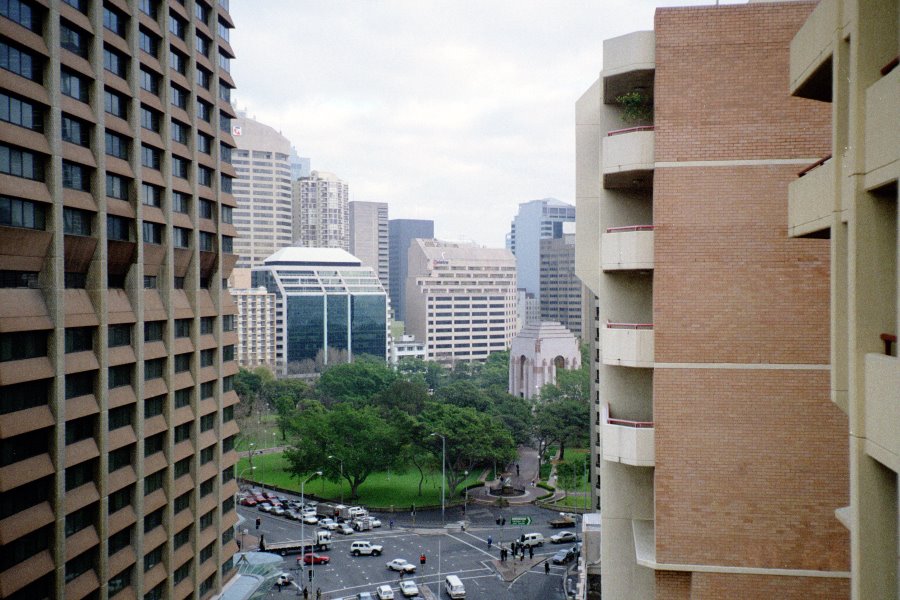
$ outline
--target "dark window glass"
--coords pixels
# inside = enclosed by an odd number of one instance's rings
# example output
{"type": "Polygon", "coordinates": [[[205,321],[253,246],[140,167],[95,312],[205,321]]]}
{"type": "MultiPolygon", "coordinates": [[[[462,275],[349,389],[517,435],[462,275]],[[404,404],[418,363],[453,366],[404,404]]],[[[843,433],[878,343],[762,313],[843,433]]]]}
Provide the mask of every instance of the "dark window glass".
{"type": "MultiPolygon", "coordinates": [[[[213,366],[215,359],[215,349],[206,349],[201,351],[200,356],[200,364],[201,368],[206,367],[213,366]]],[[[209,397],[213,394],[207,393],[202,395],[203,398],[209,397]]],[[[206,383],[201,385],[207,385],[206,383]]]]}
{"type": "Polygon", "coordinates": [[[4,145],[0,145],[0,173],[4,173],[10,175],[38,181],[44,181],[44,160],[42,156],[35,153],[17,148],[4,145]]]}
{"type": "Polygon", "coordinates": [[[221,177],[221,187],[223,192],[228,193],[233,193],[233,178],[229,176],[223,174],[221,177]]]}
{"type": "Polygon", "coordinates": [[[62,173],[63,187],[74,190],[90,192],[90,168],[82,165],[64,160],[62,164],[62,173]]]}
{"type": "Polygon", "coordinates": [[[144,414],[145,418],[150,418],[162,414],[163,412],[165,401],[165,396],[161,395],[148,399],[144,401],[144,414]]]}
{"type": "Polygon", "coordinates": [[[145,457],[163,451],[165,442],[165,433],[160,433],[145,439],[144,453],[145,457]]]}
{"type": "Polygon", "coordinates": [[[233,237],[229,236],[222,236],[222,251],[225,253],[234,253],[233,244],[233,237]]]}
{"type": "Polygon", "coordinates": [[[207,167],[199,166],[198,169],[198,183],[209,188],[212,184],[213,170],[207,167]]]}
{"type": "Polygon", "coordinates": [[[182,546],[190,541],[191,526],[190,526],[177,533],[175,535],[173,539],[173,547],[176,549],[182,546]]]}
{"type": "Polygon", "coordinates": [[[196,106],[197,117],[207,122],[211,122],[212,105],[202,100],[197,99],[196,106]]]}
{"type": "Polygon", "coordinates": [[[42,108],[38,105],[27,100],[24,100],[0,91],[0,120],[29,129],[40,132],[43,132],[43,115],[42,108]]]}
{"type": "Polygon", "coordinates": [[[234,375],[230,375],[222,378],[223,384],[223,392],[229,392],[234,390],[234,375]]]}
{"type": "Polygon", "coordinates": [[[160,132],[161,113],[160,113],[143,105],[141,107],[141,126],[146,129],[156,132],[160,132]]]}
{"type": "Polygon", "coordinates": [[[0,439],[0,467],[4,467],[41,454],[47,453],[49,448],[49,441],[48,430],[45,429],[2,439],[0,439]]]}
{"type": "Polygon", "coordinates": [[[145,496],[150,494],[159,489],[161,489],[164,483],[164,471],[158,471],[144,478],[144,492],[145,496]]]}
{"type": "Polygon", "coordinates": [[[46,208],[44,204],[5,196],[0,196],[0,225],[23,228],[43,230],[46,228],[46,208]]]}
{"type": "Polygon", "coordinates": [[[162,525],[165,507],[158,509],[152,513],[148,514],[144,519],[144,532],[146,533],[162,525]]]}
{"type": "Polygon", "coordinates": [[[81,575],[95,568],[97,560],[97,548],[95,547],[70,560],[65,563],[65,580],[67,583],[75,579],[81,575]]]}
{"type": "Polygon", "coordinates": [[[209,6],[199,0],[195,2],[194,9],[194,13],[196,18],[203,23],[207,23],[210,14],[210,10],[209,6]]]}
{"type": "Polygon", "coordinates": [[[189,96],[189,92],[183,88],[175,84],[170,84],[171,95],[171,104],[175,106],[186,110],[189,96]]]}
{"type": "Polygon", "coordinates": [[[144,342],[162,341],[164,333],[165,323],[164,321],[146,321],[144,325],[144,342]]]}
{"type": "Polygon", "coordinates": [[[108,326],[108,348],[130,345],[131,343],[132,324],[117,324],[108,326]]]}
{"type": "Polygon", "coordinates": [[[144,289],[158,289],[158,277],[154,276],[144,275],[144,289]]]}
{"type": "Polygon", "coordinates": [[[214,489],[215,478],[212,478],[200,483],[200,498],[204,497],[212,493],[214,489]]]}
{"type": "Polygon", "coordinates": [[[233,223],[233,208],[229,206],[223,205],[220,207],[221,215],[221,222],[230,224],[233,223]]]}
{"type": "Polygon", "coordinates": [[[211,41],[204,35],[197,33],[195,39],[195,48],[197,52],[207,57],[209,56],[209,52],[211,45],[211,41]]]}
{"type": "Polygon", "coordinates": [[[64,233],[68,235],[90,236],[92,231],[92,220],[95,213],[79,209],[65,207],[63,211],[64,225],[64,233]]]}
{"type": "Polygon", "coordinates": [[[65,352],[69,353],[87,351],[93,350],[94,327],[79,327],[75,328],[67,328],[65,331],[65,352]]]}
{"type": "Polygon", "coordinates": [[[107,130],[105,134],[106,154],[112,156],[125,160],[128,160],[128,149],[130,145],[130,140],[122,135],[107,130]]]}
{"type": "Polygon", "coordinates": [[[190,162],[186,159],[173,155],[171,163],[172,165],[172,175],[184,179],[188,179],[189,173],[190,162]]]}
{"type": "Polygon", "coordinates": [[[200,517],[200,529],[204,530],[209,527],[212,526],[215,512],[215,510],[211,510],[200,517]]]}
{"type": "Polygon", "coordinates": [[[222,81],[220,79],[219,92],[219,98],[228,102],[232,101],[231,100],[231,87],[227,85],[222,81]]]}
{"type": "MultiPolygon", "coordinates": [[[[159,546],[148,553],[144,557],[144,572],[148,571],[162,562],[163,556],[163,546],[159,546]]],[[[145,530],[147,529],[145,525],[145,530]]]]}
{"type": "Polygon", "coordinates": [[[4,519],[15,514],[44,502],[50,502],[50,497],[51,487],[49,478],[44,478],[17,487],[12,490],[6,492],[0,493],[0,519],[4,519]]]}
{"type": "Polygon", "coordinates": [[[175,337],[178,338],[190,337],[191,333],[191,327],[192,319],[188,318],[184,319],[177,319],[174,321],[175,333],[175,337]]]}
{"type": "Polygon", "coordinates": [[[175,570],[173,577],[173,581],[175,585],[176,585],[185,579],[190,575],[190,568],[191,564],[189,560],[188,562],[183,565],[175,570]]]}
{"type": "Polygon", "coordinates": [[[162,240],[163,226],[157,223],[147,221],[143,221],[143,239],[144,243],[161,244],[162,240]]]}
{"type": "Polygon", "coordinates": [[[220,68],[226,72],[230,72],[230,58],[226,55],[220,50],[218,54],[218,61],[220,68]]]}
{"type": "Polygon", "coordinates": [[[128,57],[121,53],[109,47],[104,47],[104,68],[108,71],[122,78],[126,78],[127,74],[128,57]]]}
{"type": "Polygon", "coordinates": [[[93,505],[89,505],[65,516],[65,535],[68,537],[90,526],[95,526],[97,508],[93,505]]]}
{"type": "Polygon", "coordinates": [[[184,123],[173,119],[170,126],[171,136],[174,141],[184,144],[188,144],[188,139],[190,127],[184,123]]]}
{"type": "Polygon", "coordinates": [[[162,188],[146,183],[142,183],[140,191],[140,195],[142,204],[150,206],[161,207],[162,201],[162,188]]]}
{"type": "Polygon", "coordinates": [[[211,85],[212,73],[207,70],[203,68],[198,66],[195,70],[195,83],[201,87],[205,89],[209,90],[211,85]]]}
{"type": "Polygon", "coordinates": [[[84,372],[80,373],[70,374],[65,376],[65,393],[66,399],[92,394],[94,390],[94,372],[84,372]]]}
{"type": "Polygon", "coordinates": [[[210,430],[214,428],[216,415],[214,413],[212,414],[204,415],[200,420],[200,428],[201,432],[210,430]]]}
{"type": "MultiPolygon", "coordinates": [[[[185,389],[176,390],[174,396],[174,400],[175,408],[181,408],[190,405],[192,396],[192,388],[183,388],[185,389]]],[[[186,354],[181,356],[187,356],[186,354]]]]}
{"type": "Polygon", "coordinates": [[[80,12],[86,13],[87,9],[87,0],[61,0],[65,3],[71,6],[80,12]]]}
{"type": "Polygon", "coordinates": [[[20,332],[4,333],[0,334],[0,362],[26,359],[47,356],[47,351],[49,331],[26,331],[20,332]]]}
{"type": "Polygon", "coordinates": [[[112,514],[131,504],[134,490],[134,485],[130,485],[109,495],[108,514],[112,514]]]}
{"type": "Polygon", "coordinates": [[[1,15],[32,31],[39,33],[41,32],[42,12],[33,4],[27,0],[0,0],[0,15],[1,15]]]}
{"type": "Polygon", "coordinates": [[[223,315],[222,320],[223,318],[223,331],[235,331],[235,315],[231,314],[227,315],[223,315]]]}
{"type": "Polygon", "coordinates": [[[186,74],[188,66],[188,56],[174,49],[170,48],[169,59],[169,64],[170,68],[183,75],[186,74]]]}
{"type": "Polygon", "coordinates": [[[200,322],[200,331],[201,335],[214,334],[214,317],[201,317],[200,322]]]}
{"type": "Polygon", "coordinates": [[[110,536],[108,542],[108,556],[111,556],[130,545],[132,542],[132,528],[131,526],[110,536]]]}
{"type": "Polygon", "coordinates": [[[117,574],[109,578],[107,585],[108,596],[111,597],[115,594],[123,590],[131,584],[132,574],[132,570],[130,567],[117,574]]]}
{"type": "Polygon", "coordinates": [[[82,102],[89,102],[89,93],[90,83],[88,79],[64,67],[61,70],[61,75],[60,79],[61,91],[64,95],[71,97],[82,102]]]}
{"type": "Polygon", "coordinates": [[[112,451],[108,453],[108,471],[111,473],[119,469],[132,464],[132,446],[127,446],[112,451]]]}
{"type": "Polygon", "coordinates": [[[206,464],[214,460],[215,456],[215,446],[211,446],[202,450],[201,449],[200,458],[201,464],[206,464]]]}
{"type": "Polygon", "coordinates": [[[103,11],[103,24],[105,28],[122,37],[125,37],[127,25],[127,19],[126,15],[116,9],[109,6],[104,6],[103,11]]]}
{"type": "Polygon", "coordinates": [[[232,119],[223,113],[219,112],[219,127],[221,131],[230,134],[231,132],[231,123],[232,119]]]}
{"type": "Polygon", "coordinates": [[[201,200],[199,207],[200,218],[212,219],[214,211],[213,204],[211,201],[205,200],[201,200]]]}
{"type": "Polygon", "coordinates": [[[160,170],[161,155],[160,151],[150,146],[142,145],[141,148],[141,161],[143,166],[157,170],[160,170]]]}
{"type": "Polygon", "coordinates": [[[186,39],[187,31],[187,22],[180,17],[170,12],[169,19],[169,31],[182,40],[186,39]]]}
{"type": "Polygon", "coordinates": [[[141,89],[149,92],[155,95],[159,95],[159,76],[151,71],[141,66],[139,80],[141,89]]]}
{"type": "Polygon", "coordinates": [[[142,27],[139,30],[139,48],[144,52],[158,59],[159,43],[159,37],[142,27]]]}
{"type": "Polygon", "coordinates": [[[182,511],[190,508],[191,492],[186,492],[175,499],[173,506],[175,515],[182,511]]]}
{"type": "MultiPolygon", "coordinates": [[[[174,434],[174,441],[176,444],[181,442],[187,440],[191,439],[191,431],[192,423],[186,423],[175,427],[174,434]]],[[[184,459],[189,461],[189,459],[184,459]]],[[[177,462],[176,465],[177,468],[177,462]]]]}
{"type": "Polygon", "coordinates": [[[97,463],[96,458],[65,469],[65,490],[69,491],[87,483],[91,483],[95,480],[94,473],[97,463]]]}
{"type": "Polygon", "coordinates": [[[190,474],[191,458],[185,458],[175,463],[174,468],[174,478],[176,479],[186,475],[190,474]]]}
{"type": "Polygon", "coordinates": [[[173,279],[173,289],[185,289],[185,277],[181,277],[175,276],[173,279]]]}
{"type": "Polygon", "coordinates": [[[107,89],[104,89],[104,104],[105,112],[123,119],[127,119],[127,112],[128,100],[125,96],[107,89]]]}
{"type": "Polygon", "coordinates": [[[129,226],[130,220],[126,218],[113,215],[107,215],[107,236],[109,240],[130,241],[130,228],[129,226]]]}
{"type": "Polygon", "coordinates": [[[144,13],[155,19],[158,17],[158,0],[139,0],[138,3],[139,10],[144,13]]]}
{"type": "Polygon", "coordinates": [[[109,389],[131,385],[132,381],[132,372],[133,370],[131,365],[120,365],[118,366],[110,367],[108,371],[109,375],[109,389]]]}
{"type": "Polygon", "coordinates": [[[63,113],[61,121],[61,132],[63,141],[73,143],[85,147],[89,147],[90,137],[90,131],[91,125],[86,122],[63,113]]]}
{"type": "Polygon", "coordinates": [[[207,154],[211,154],[211,150],[212,142],[213,138],[207,135],[198,132],[196,137],[197,143],[197,150],[203,153],[207,154]]]}
{"type": "Polygon", "coordinates": [[[223,347],[223,361],[233,361],[235,354],[235,345],[228,345],[223,347]]]}
{"type": "Polygon", "coordinates": [[[94,436],[95,416],[89,416],[65,422],[65,444],[69,445],[94,436]]]}
{"type": "Polygon", "coordinates": [[[174,368],[176,373],[189,371],[192,353],[186,353],[184,354],[179,354],[174,357],[174,368]]]}
{"type": "Polygon", "coordinates": [[[108,173],[106,175],[106,196],[127,201],[129,198],[128,190],[129,192],[128,182],[125,177],[108,173]]]}
{"type": "Polygon", "coordinates": [[[190,200],[190,196],[181,192],[172,191],[172,210],[179,213],[188,214],[189,212],[190,200]]]}
{"type": "Polygon", "coordinates": [[[177,248],[190,248],[190,244],[191,230],[189,229],[178,227],[174,227],[172,232],[173,236],[173,245],[177,248]]]}
{"type": "Polygon", "coordinates": [[[6,70],[26,78],[30,80],[40,82],[42,79],[43,59],[39,56],[33,54],[27,50],[0,40],[0,67],[6,70]]]}
{"type": "MultiPolygon", "coordinates": [[[[90,35],[75,25],[65,20],[61,19],[60,24],[60,44],[62,48],[84,58],[87,58],[90,35]]],[[[0,6],[4,3],[0,1],[0,6]]]]}
{"type": "Polygon", "coordinates": [[[133,405],[128,405],[109,409],[108,417],[108,430],[112,431],[119,428],[132,425],[133,421],[134,407],[133,405]]]}

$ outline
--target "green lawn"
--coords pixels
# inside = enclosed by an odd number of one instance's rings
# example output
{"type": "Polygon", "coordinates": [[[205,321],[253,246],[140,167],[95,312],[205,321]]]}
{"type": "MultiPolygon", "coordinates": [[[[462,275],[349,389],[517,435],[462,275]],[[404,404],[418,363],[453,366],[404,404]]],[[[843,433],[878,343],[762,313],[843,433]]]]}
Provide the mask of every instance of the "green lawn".
{"type": "Polygon", "coordinates": [[[589,509],[591,502],[589,496],[586,500],[584,495],[580,495],[576,496],[568,496],[552,504],[556,507],[561,507],[584,508],[586,503],[589,509]]]}
{"type": "MultiPolygon", "coordinates": [[[[385,472],[372,474],[359,488],[357,503],[372,507],[380,508],[420,506],[439,506],[441,501],[440,473],[426,474],[422,487],[422,495],[418,496],[419,472],[414,468],[404,472],[385,472]]],[[[253,456],[255,469],[250,473],[248,459],[240,458],[236,468],[236,474],[263,484],[300,492],[300,481],[286,472],[287,464],[280,453],[253,456]]],[[[341,487],[339,483],[317,478],[306,483],[304,493],[331,500],[339,500],[341,495],[341,487]]],[[[345,481],[343,486],[345,502],[349,502],[349,485],[345,481]]],[[[477,475],[472,473],[466,481],[470,483],[477,481],[477,475]]],[[[452,502],[449,488],[447,494],[447,503],[452,502]]],[[[459,490],[464,487],[460,483],[459,490]]]]}
{"type": "MultiPolygon", "coordinates": [[[[575,464],[578,467],[582,467],[586,458],[590,461],[590,449],[586,448],[567,448],[565,452],[565,460],[562,462],[575,464]]],[[[574,488],[569,489],[569,491],[590,493],[590,482],[584,477],[591,473],[584,473],[582,468],[578,473],[576,484],[574,488]]],[[[591,467],[588,462],[588,469],[591,467]]]]}

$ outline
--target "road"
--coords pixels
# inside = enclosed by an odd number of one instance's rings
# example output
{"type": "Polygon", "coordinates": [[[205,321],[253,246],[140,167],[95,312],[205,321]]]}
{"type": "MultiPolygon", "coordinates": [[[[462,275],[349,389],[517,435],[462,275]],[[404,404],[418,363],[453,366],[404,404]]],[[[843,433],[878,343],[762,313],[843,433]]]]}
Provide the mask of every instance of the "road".
{"type": "MultiPolygon", "coordinates": [[[[491,506],[470,505],[466,515],[467,529],[462,532],[458,522],[463,515],[460,508],[446,510],[448,527],[442,529],[440,510],[397,513],[393,515],[395,523],[392,530],[389,525],[392,515],[374,513],[383,521],[384,527],[372,531],[345,536],[336,533],[329,554],[332,563],[313,567],[313,582],[309,584],[309,571],[298,569],[295,556],[286,557],[283,569],[294,575],[298,583],[310,585],[310,590],[321,589],[325,599],[352,598],[361,591],[374,592],[378,585],[391,585],[397,598],[401,598],[398,590],[399,574],[387,569],[386,563],[393,558],[403,558],[417,565],[417,573],[411,577],[420,585],[425,584],[440,598],[439,586],[446,574],[456,574],[462,579],[469,599],[488,598],[492,600],[552,600],[566,598],[563,588],[567,567],[553,565],[548,575],[544,571],[544,561],[560,548],[549,543],[549,536],[554,532],[546,523],[555,513],[529,505],[503,509],[491,506]],[[493,566],[499,558],[499,545],[528,532],[542,532],[548,540],[542,548],[535,548],[534,560],[527,558],[518,567],[522,573],[512,581],[504,581],[493,566]],[[349,547],[352,540],[367,540],[384,546],[384,555],[378,556],[351,557],[349,547]],[[522,527],[510,527],[509,522],[512,516],[532,518],[533,524],[522,527]],[[497,526],[496,519],[506,518],[507,526],[497,526]],[[426,564],[420,567],[418,557],[426,555],[426,564]],[[489,535],[493,539],[490,551],[486,540],[489,535]]],[[[301,527],[299,523],[263,513],[251,508],[239,507],[238,513],[248,520],[241,525],[255,534],[254,522],[257,516],[262,520],[260,531],[269,542],[301,538],[301,527]]],[[[273,598],[280,593],[274,586],[265,596],[273,598]]],[[[315,526],[306,526],[308,536],[315,526]]]]}

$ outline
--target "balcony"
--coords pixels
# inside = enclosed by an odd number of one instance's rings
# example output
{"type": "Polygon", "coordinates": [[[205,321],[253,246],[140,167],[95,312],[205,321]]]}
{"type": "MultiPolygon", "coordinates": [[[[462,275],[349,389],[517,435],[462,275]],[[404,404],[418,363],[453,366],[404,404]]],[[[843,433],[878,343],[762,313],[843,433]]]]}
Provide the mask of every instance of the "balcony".
{"type": "Polygon", "coordinates": [[[654,364],[654,337],[653,324],[625,323],[616,323],[608,322],[602,332],[602,344],[601,349],[603,364],[607,365],[648,368],[652,368],[654,364]]]}
{"type": "Polygon", "coordinates": [[[828,237],[832,223],[835,206],[834,179],[834,163],[829,156],[801,172],[799,178],[789,184],[788,213],[788,232],[791,237],[828,237]]]}
{"type": "Polygon", "coordinates": [[[835,40],[840,38],[840,3],[835,0],[822,0],[810,15],[793,39],[790,48],[790,62],[789,77],[791,94],[796,96],[830,102],[832,94],[832,61],[835,40]]]}
{"type": "Polygon", "coordinates": [[[655,430],[653,421],[635,421],[610,418],[608,406],[604,406],[602,413],[602,453],[604,460],[640,467],[655,467],[655,430]]]}
{"type": "Polygon", "coordinates": [[[865,354],[865,447],[868,454],[897,473],[900,472],[900,437],[897,433],[900,422],[900,401],[898,401],[898,390],[900,390],[900,358],[881,354],[865,354]]]}
{"type": "Polygon", "coordinates": [[[635,190],[648,189],[652,186],[655,150],[655,135],[653,126],[642,126],[610,131],[602,140],[602,164],[603,184],[605,189],[622,189],[635,190]]]}
{"type": "Polygon", "coordinates": [[[603,102],[609,104],[615,103],[615,98],[639,88],[651,91],[654,83],[655,59],[655,33],[651,31],[640,31],[603,41],[603,102]]]}
{"type": "Polygon", "coordinates": [[[601,264],[603,271],[630,270],[653,270],[654,228],[651,224],[636,226],[608,228],[602,236],[601,245],[601,264]]]}
{"type": "Polygon", "coordinates": [[[892,181],[896,182],[900,168],[900,145],[897,144],[898,132],[897,116],[900,112],[900,67],[896,66],[897,58],[884,68],[885,75],[869,87],[866,92],[865,155],[865,178],[864,182],[866,189],[873,189],[892,181]]]}

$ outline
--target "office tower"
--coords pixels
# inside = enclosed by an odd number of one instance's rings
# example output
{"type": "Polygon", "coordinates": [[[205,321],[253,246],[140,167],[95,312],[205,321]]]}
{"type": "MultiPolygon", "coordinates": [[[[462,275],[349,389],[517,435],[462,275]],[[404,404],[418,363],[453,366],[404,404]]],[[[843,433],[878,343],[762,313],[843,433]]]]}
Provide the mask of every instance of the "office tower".
{"type": "Polygon", "coordinates": [[[349,203],[350,225],[350,253],[360,259],[363,265],[368,266],[375,270],[384,288],[389,290],[389,245],[388,222],[388,203],[355,201],[349,203]]]}
{"type": "Polygon", "coordinates": [[[263,287],[251,288],[251,270],[235,268],[232,274],[229,291],[237,308],[236,327],[238,343],[237,348],[237,361],[239,365],[251,369],[261,366],[267,367],[274,372],[276,367],[275,325],[276,317],[276,296],[270,293],[263,287]]]}
{"type": "Polygon", "coordinates": [[[471,243],[418,239],[413,240],[409,250],[408,277],[406,288],[406,331],[426,343],[427,359],[447,364],[459,361],[484,360],[490,353],[506,350],[515,334],[517,325],[515,257],[506,249],[484,248],[471,243]]]}
{"type": "Polygon", "coordinates": [[[552,198],[545,198],[519,204],[519,211],[511,223],[511,228],[507,238],[507,246],[517,258],[517,277],[519,286],[534,294],[540,301],[540,256],[541,240],[561,237],[563,222],[575,222],[576,210],[574,206],[552,198]]]}
{"type": "Polygon", "coordinates": [[[847,417],[828,400],[828,241],[786,238],[787,187],[801,168],[829,151],[828,112],[814,102],[789,97],[787,77],[790,41],[816,4],[804,2],[657,9],[654,31],[638,32],[605,41],[601,76],[577,102],[578,275],[597,297],[592,355],[596,361],[591,439],[600,440],[596,452],[602,533],[593,524],[586,529],[585,552],[589,588],[599,571],[603,598],[847,598],[850,543],[834,510],[847,505],[847,417]]]}
{"type": "Polygon", "coordinates": [[[541,321],[541,310],[540,301],[536,298],[534,293],[527,291],[521,287],[517,289],[517,332],[521,331],[524,326],[531,323],[536,323],[541,321]]]}
{"type": "Polygon", "coordinates": [[[319,371],[328,364],[351,361],[355,356],[368,355],[387,360],[388,306],[386,293],[373,269],[363,265],[359,259],[338,248],[316,248],[290,247],[281,250],[265,260],[263,266],[252,269],[252,287],[262,287],[275,296],[275,330],[277,371],[281,374],[310,373],[319,371]]]}
{"type": "Polygon", "coordinates": [[[406,219],[390,219],[389,224],[389,286],[391,302],[395,320],[404,322],[405,316],[406,282],[408,270],[408,254],[411,242],[414,238],[430,239],[434,237],[434,222],[430,220],[406,219]]]}
{"type": "Polygon", "coordinates": [[[233,26],[226,3],[74,0],[47,3],[23,0],[0,3],[2,73],[0,84],[0,464],[0,598],[210,598],[234,573],[235,476],[234,363],[234,306],[222,283],[234,266],[231,183],[235,173],[229,162],[233,147],[229,31],[233,26]]]}
{"type": "Polygon", "coordinates": [[[232,126],[237,147],[232,161],[238,176],[234,183],[234,194],[238,205],[234,212],[234,224],[238,231],[238,239],[234,241],[239,268],[248,268],[260,265],[264,259],[283,247],[290,246],[292,241],[292,183],[289,155],[291,151],[290,142],[273,128],[248,117],[240,113],[232,126]]]}
{"type": "Polygon", "coordinates": [[[292,146],[290,156],[291,182],[301,178],[310,177],[311,173],[311,159],[307,157],[300,157],[295,148],[292,146]]]}
{"type": "Polygon", "coordinates": [[[332,173],[321,171],[312,171],[309,177],[304,177],[294,181],[293,187],[294,201],[294,242],[297,246],[317,248],[338,248],[348,251],[350,241],[349,218],[349,186],[332,173]]]}
{"type": "Polygon", "coordinates": [[[900,469],[900,395],[900,364],[896,344],[900,314],[898,306],[898,233],[897,212],[900,145],[900,71],[898,67],[899,9],[897,0],[852,3],[820,2],[791,41],[789,89],[795,97],[812,99],[830,114],[831,147],[821,149],[820,158],[790,183],[787,219],[788,234],[794,238],[826,238],[830,240],[831,308],[831,400],[850,420],[842,446],[849,440],[849,504],[836,513],[850,533],[852,599],[885,600],[900,597],[898,570],[898,514],[898,473],[900,469]]]}
{"type": "Polygon", "coordinates": [[[582,329],[583,287],[575,272],[575,223],[563,223],[563,231],[560,236],[540,240],[540,320],[559,322],[575,335],[580,336],[582,329]]]}

